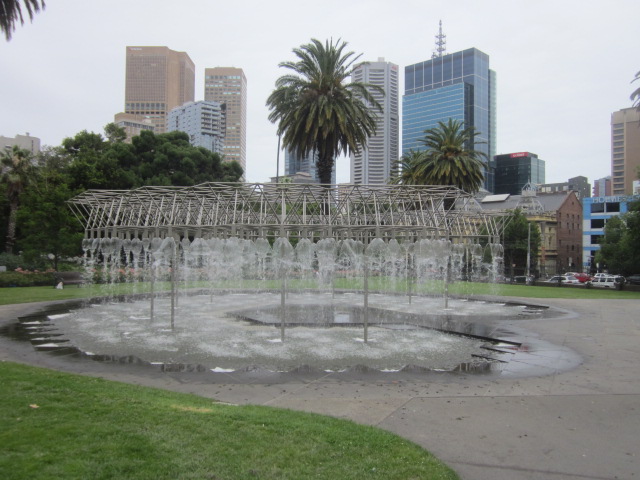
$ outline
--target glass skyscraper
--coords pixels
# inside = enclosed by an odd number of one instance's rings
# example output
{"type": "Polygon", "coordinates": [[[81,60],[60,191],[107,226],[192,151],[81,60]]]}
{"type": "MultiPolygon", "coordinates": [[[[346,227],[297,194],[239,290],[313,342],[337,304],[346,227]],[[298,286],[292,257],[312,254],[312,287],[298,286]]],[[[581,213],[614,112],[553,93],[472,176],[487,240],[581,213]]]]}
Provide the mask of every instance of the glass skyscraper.
{"type": "Polygon", "coordinates": [[[489,56],[474,48],[458,52],[438,56],[426,61],[405,67],[405,90],[403,98],[402,127],[403,142],[402,149],[403,155],[411,149],[418,150],[425,148],[419,140],[424,137],[425,130],[436,127],[439,121],[446,122],[451,118],[461,121],[465,127],[473,126],[479,134],[474,138],[479,144],[466,146],[487,154],[486,162],[489,167],[485,172],[485,188],[492,193],[494,188],[494,180],[491,162],[496,152],[496,73],[489,68],[489,56]]]}

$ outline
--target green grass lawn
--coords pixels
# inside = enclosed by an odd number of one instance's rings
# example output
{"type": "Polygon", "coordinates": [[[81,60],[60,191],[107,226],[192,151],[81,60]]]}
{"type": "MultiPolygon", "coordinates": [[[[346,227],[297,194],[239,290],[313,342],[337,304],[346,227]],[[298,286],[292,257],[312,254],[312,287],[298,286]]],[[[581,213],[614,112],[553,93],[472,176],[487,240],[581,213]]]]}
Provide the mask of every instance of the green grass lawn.
{"type": "MultiPolygon", "coordinates": [[[[449,294],[467,296],[484,296],[488,295],[533,298],[606,299],[640,299],[640,292],[623,291],[594,288],[589,289],[582,287],[533,286],[510,284],[491,284],[475,282],[454,282],[449,285],[449,294]]],[[[49,287],[30,287],[0,288],[0,305],[45,301],[78,299],[109,295],[117,295],[148,292],[151,287],[148,283],[123,283],[111,285],[89,285],[80,287],[70,286],[60,290],[49,287]]],[[[404,282],[396,282],[385,278],[376,277],[369,279],[369,289],[396,292],[407,292],[407,287],[404,282]]],[[[232,283],[228,282],[216,284],[213,288],[258,288],[279,289],[279,281],[244,281],[232,283]]],[[[442,295],[444,289],[442,282],[432,282],[412,286],[411,290],[417,293],[442,295]]],[[[362,289],[362,279],[338,278],[335,282],[336,289],[362,289]]],[[[292,280],[288,283],[292,289],[301,288],[315,288],[315,283],[292,280]]],[[[167,282],[155,284],[156,291],[168,290],[170,286],[167,282]]],[[[209,288],[210,284],[193,282],[189,286],[195,288],[209,288]]]]}
{"type": "Polygon", "coordinates": [[[260,406],[234,406],[195,396],[124,384],[0,361],[0,476],[3,480],[70,479],[211,479],[220,480],[243,479],[341,479],[457,479],[456,474],[420,447],[389,432],[330,417],[260,406]]]}

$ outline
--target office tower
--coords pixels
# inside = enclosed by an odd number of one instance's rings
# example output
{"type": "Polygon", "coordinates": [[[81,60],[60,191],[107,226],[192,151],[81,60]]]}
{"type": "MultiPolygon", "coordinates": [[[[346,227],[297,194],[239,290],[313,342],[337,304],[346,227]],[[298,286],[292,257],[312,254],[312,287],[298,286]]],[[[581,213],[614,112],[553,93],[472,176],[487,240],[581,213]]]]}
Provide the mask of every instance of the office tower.
{"type": "Polygon", "coordinates": [[[367,62],[357,65],[354,69],[351,76],[353,82],[368,83],[382,88],[384,94],[372,88],[371,93],[375,99],[382,107],[382,112],[372,109],[377,118],[375,134],[368,139],[367,146],[351,156],[351,184],[386,184],[394,174],[394,166],[398,158],[399,142],[398,85],[398,66],[389,62],[385,62],[384,58],[379,58],[377,62],[367,62]]]}
{"type": "Polygon", "coordinates": [[[195,78],[195,66],[187,53],[174,51],[166,47],[151,46],[147,47],[126,46],[125,108],[125,113],[136,115],[139,120],[149,118],[154,125],[155,133],[164,133],[166,128],[166,114],[175,107],[194,100],[195,78]]]}
{"type": "Polygon", "coordinates": [[[637,179],[640,162],[640,112],[635,108],[626,108],[613,113],[611,117],[611,124],[612,134],[611,145],[612,157],[611,161],[612,195],[629,195],[633,194],[633,181],[637,179]]]}
{"type": "Polygon", "coordinates": [[[41,142],[40,138],[31,136],[28,131],[25,135],[19,135],[19,134],[14,137],[10,137],[0,136],[0,148],[7,150],[11,150],[15,146],[19,147],[20,149],[27,150],[34,155],[40,152],[41,142]]]}
{"type": "Polygon", "coordinates": [[[607,176],[600,179],[594,180],[593,191],[593,197],[611,196],[612,193],[611,188],[611,176],[607,176]]]}
{"type": "Polygon", "coordinates": [[[195,102],[189,102],[173,109],[168,113],[167,128],[167,132],[176,131],[186,132],[189,136],[191,145],[196,146],[203,147],[215,153],[223,155],[225,126],[225,113],[223,107],[220,103],[212,101],[199,101],[195,102]]]}
{"type": "Polygon", "coordinates": [[[520,195],[525,185],[529,184],[533,185],[544,184],[545,180],[545,161],[538,158],[538,155],[528,152],[520,152],[516,153],[496,155],[494,158],[495,172],[495,177],[494,194],[503,194],[520,195]]]}
{"type": "Polygon", "coordinates": [[[246,127],[247,105],[247,81],[242,68],[225,67],[205,68],[205,87],[204,100],[226,104],[226,132],[224,142],[224,160],[235,160],[240,164],[246,175],[246,127]]]}
{"type": "Polygon", "coordinates": [[[125,143],[131,143],[132,138],[139,135],[144,129],[152,132],[156,131],[150,118],[141,118],[141,116],[121,112],[114,115],[114,123],[119,127],[124,129],[126,134],[125,143]]]}
{"type": "MultiPolygon", "coordinates": [[[[293,178],[299,174],[308,175],[310,181],[307,183],[319,183],[319,178],[317,170],[317,163],[318,157],[315,152],[310,153],[303,157],[295,154],[292,150],[285,150],[285,159],[284,166],[285,176],[293,178]]],[[[332,171],[331,183],[336,185],[336,164],[335,161],[332,171]]]]}
{"type": "MultiPolygon", "coordinates": [[[[470,143],[467,148],[473,148],[486,154],[485,161],[489,162],[495,156],[496,148],[496,73],[489,68],[489,55],[473,48],[450,54],[444,52],[444,37],[440,30],[437,52],[432,59],[405,67],[405,89],[403,98],[402,127],[403,142],[402,151],[404,155],[411,149],[418,150],[425,149],[419,140],[423,138],[425,130],[436,127],[439,121],[446,122],[451,118],[461,121],[465,127],[474,127],[479,134],[474,140],[485,143],[474,146],[470,143]]],[[[485,181],[484,188],[492,192],[494,188],[492,169],[490,165],[485,171],[485,181]]]]}

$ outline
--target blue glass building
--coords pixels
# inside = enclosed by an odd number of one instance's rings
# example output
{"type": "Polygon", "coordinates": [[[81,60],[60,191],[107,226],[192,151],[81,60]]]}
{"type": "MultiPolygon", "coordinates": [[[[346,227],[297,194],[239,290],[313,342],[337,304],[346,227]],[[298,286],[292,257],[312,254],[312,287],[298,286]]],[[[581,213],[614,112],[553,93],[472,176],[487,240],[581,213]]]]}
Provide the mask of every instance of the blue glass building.
{"type": "Polygon", "coordinates": [[[466,148],[473,148],[486,154],[486,161],[489,167],[485,173],[485,187],[489,192],[494,192],[494,181],[492,163],[496,150],[496,73],[489,68],[489,56],[474,48],[459,52],[438,56],[426,61],[405,67],[405,92],[403,97],[402,130],[403,139],[402,152],[407,153],[410,149],[419,150],[424,148],[419,140],[424,137],[425,130],[435,127],[439,121],[446,122],[450,118],[462,121],[465,126],[473,126],[478,134],[475,142],[483,142],[466,148]]]}

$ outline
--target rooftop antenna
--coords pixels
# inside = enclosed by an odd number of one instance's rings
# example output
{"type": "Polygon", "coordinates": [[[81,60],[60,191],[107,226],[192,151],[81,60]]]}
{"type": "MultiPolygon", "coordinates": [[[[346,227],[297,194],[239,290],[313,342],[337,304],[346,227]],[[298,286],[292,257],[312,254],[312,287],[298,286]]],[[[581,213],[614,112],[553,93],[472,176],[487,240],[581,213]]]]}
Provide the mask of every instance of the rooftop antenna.
{"type": "Polygon", "coordinates": [[[446,52],[446,35],[443,34],[442,27],[442,22],[440,19],[439,24],[439,33],[435,36],[436,40],[436,48],[432,55],[433,60],[438,57],[442,57],[446,52]]]}

